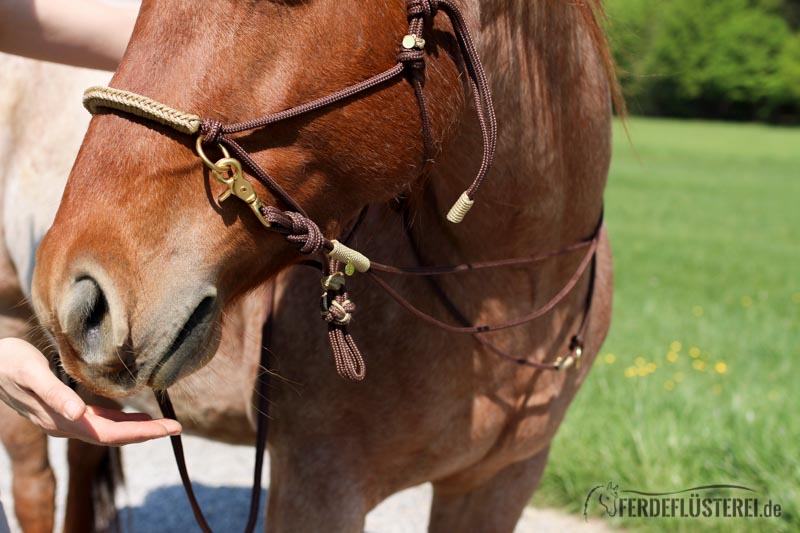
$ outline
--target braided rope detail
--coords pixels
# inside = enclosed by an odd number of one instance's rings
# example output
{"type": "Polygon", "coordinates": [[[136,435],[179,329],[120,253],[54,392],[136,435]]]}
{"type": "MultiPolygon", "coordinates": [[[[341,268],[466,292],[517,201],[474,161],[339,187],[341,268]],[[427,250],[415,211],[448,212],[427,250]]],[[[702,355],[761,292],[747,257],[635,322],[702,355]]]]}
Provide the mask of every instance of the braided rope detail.
{"type": "Polygon", "coordinates": [[[199,116],[177,110],[145,96],[123,90],[99,86],[93,86],[85,90],[83,97],[83,105],[92,115],[97,114],[99,108],[107,108],[114,109],[155,121],[163,125],[168,126],[182,133],[193,134],[197,133],[200,127],[201,120],[199,116]]]}
{"type": "Polygon", "coordinates": [[[337,372],[341,377],[355,381],[360,381],[364,379],[365,375],[365,365],[362,355],[355,344],[351,336],[347,331],[345,326],[341,326],[329,324],[328,334],[330,343],[334,353],[334,359],[337,372]]]}
{"type": "Polygon", "coordinates": [[[369,270],[371,265],[370,261],[366,256],[355,250],[341,243],[337,240],[332,240],[330,241],[333,246],[333,250],[328,254],[331,259],[347,264],[352,264],[355,269],[359,272],[365,272],[369,270]]]}
{"type": "Polygon", "coordinates": [[[297,245],[301,253],[306,254],[312,254],[318,252],[324,245],[325,239],[319,227],[311,220],[299,213],[281,210],[272,206],[261,206],[260,211],[265,219],[272,224],[283,228],[286,232],[285,238],[291,243],[297,245]]]}
{"type": "Polygon", "coordinates": [[[466,192],[463,192],[457,201],[453,205],[447,215],[447,220],[453,223],[460,223],[472,207],[474,203],[474,200],[470,199],[466,192]]]}

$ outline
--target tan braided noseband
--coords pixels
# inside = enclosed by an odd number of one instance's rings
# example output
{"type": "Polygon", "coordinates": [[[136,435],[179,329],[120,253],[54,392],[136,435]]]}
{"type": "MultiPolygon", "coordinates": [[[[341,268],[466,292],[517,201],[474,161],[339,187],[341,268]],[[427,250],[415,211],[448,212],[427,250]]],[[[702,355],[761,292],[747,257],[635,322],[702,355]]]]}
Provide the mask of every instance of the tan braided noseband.
{"type": "Polygon", "coordinates": [[[100,108],[112,108],[144,118],[152,120],[186,134],[195,134],[199,131],[201,120],[199,116],[183,112],[147,97],[127,91],[108,87],[92,86],[85,91],[83,97],[83,105],[93,115],[98,113],[100,108]]]}

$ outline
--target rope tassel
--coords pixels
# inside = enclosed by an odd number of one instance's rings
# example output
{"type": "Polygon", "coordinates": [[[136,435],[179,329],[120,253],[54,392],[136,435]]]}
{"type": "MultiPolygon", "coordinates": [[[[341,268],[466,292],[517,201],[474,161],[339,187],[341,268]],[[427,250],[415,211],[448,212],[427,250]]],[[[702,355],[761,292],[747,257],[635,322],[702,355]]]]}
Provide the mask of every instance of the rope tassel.
{"type": "Polygon", "coordinates": [[[339,271],[340,262],[336,260],[331,260],[328,265],[329,275],[323,277],[321,281],[324,291],[322,295],[322,317],[328,324],[328,336],[334,359],[337,372],[341,377],[355,381],[362,381],[365,376],[365,364],[361,353],[348,331],[347,326],[351,323],[356,306],[349,298],[348,293],[344,291],[345,277],[343,273],[339,271]]]}
{"type": "MultiPolygon", "coordinates": [[[[352,321],[352,314],[356,308],[355,304],[349,300],[349,296],[343,289],[344,278],[339,272],[323,279],[323,286],[328,281],[333,279],[339,287],[335,289],[336,295],[327,306],[323,303],[325,314],[323,318],[328,324],[328,335],[334,358],[337,371],[340,376],[355,381],[362,381],[365,376],[365,365],[361,353],[347,329],[347,325],[352,321]]],[[[327,300],[329,291],[323,295],[323,302],[327,300]]]]}
{"type": "Polygon", "coordinates": [[[331,347],[333,351],[335,364],[337,372],[341,377],[355,381],[360,381],[364,379],[365,375],[365,366],[363,358],[351,335],[347,332],[347,327],[329,322],[328,331],[328,335],[331,347]]]}

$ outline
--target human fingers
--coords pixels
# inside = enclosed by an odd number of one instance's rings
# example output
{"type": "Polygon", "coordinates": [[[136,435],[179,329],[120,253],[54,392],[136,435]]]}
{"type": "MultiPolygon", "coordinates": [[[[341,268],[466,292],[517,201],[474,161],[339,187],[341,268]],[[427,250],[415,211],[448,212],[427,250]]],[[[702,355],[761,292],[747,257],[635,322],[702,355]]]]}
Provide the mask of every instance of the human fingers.
{"type": "Polygon", "coordinates": [[[87,412],[93,413],[101,417],[117,422],[125,422],[148,421],[152,420],[152,417],[146,413],[138,412],[130,413],[115,409],[111,409],[93,405],[89,405],[87,408],[87,412]]]}
{"type": "Polygon", "coordinates": [[[89,409],[80,420],[73,423],[75,427],[70,429],[77,437],[87,441],[93,441],[98,444],[110,446],[118,446],[151,440],[179,434],[182,429],[180,424],[176,421],[169,419],[131,421],[115,421],[97,414],[89,409]]]}
{"type": "Polygon", "coordinates": [[[75,392],[59,380],[52,372],[45,356],[30,344],[20,339],[7,338],[0,340],[0,357],[2,361],[0,368],[0,385],[2,389],[2,398],[15,408],[26,407],[29,412],[37,412],[37,405],[41,402],[60,415],[70,420],[75,420],[81,417],[86,408],[85,403],[75,392]]]}

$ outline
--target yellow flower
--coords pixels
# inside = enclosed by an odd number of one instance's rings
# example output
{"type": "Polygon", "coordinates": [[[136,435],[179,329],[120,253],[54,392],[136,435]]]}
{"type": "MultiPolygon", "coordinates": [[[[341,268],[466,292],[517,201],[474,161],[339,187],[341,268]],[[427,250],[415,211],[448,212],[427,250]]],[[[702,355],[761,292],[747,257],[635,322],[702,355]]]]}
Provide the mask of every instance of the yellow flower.
{"type": "Polygon", "coordinates": [[[703,312],[703,308],[700,306],[694,306],[692,310],[692,314],[696,317],[698,317],[702,316],[703,312]]]}
{"type": "Polygon", "coordinates": [[[693,358],[697,358],[700,357],[701,353],[700,349],[696,347],[692,347],[689,351],[689,355],[693,358]]]}
{"type": "Polygon", "coordinates": [[[636,369],[633,367],[627,367],[624,373],[625,377],[630,378],[632,378],[636,376],[636,369]]]}
{"type": "Polygon", "coordinates": [[[679,356],[675,351],[671,351],[666,355],[667,359],[670,363],[674,363],[678,360],[679,356]]]}
{"type": "Polygon", "coordinates": [[[657,367],[657,365],[651,362],[652,363],[648,363],[645,368],[646,369],[648,373],[652,373],[656,371],[657,367]]]}
{"type": "Polygon", "coordinates": [[[707,369],[707,365],[704,361],[700,360],[695,360],[692,365],[696,370],[700,371],[704,371],[707,369]]]}
{"type": "Polygon", "coordinates": [[[636,369],[636,372],[639,377],[643,377],[647,375],[649,373],[646,367],[640,367],[636,369]]]}
{"type": "Polygon", "coordinates": [[[721,374],[725,374],[728,370],[728,366],[725,362],[719,361],[714,366],[715,371],[721,374]]]}
{"type": "Polygon", "coordinates": [[[742,307],[747,308],[751,307],[753,304],[753,299],[749,296],[742,296],[740,300],[742,307]]]}
{"type": "Polygon", "coordinates": [[[643,367],[645,364],[645,359],[642,357],[637,357],[635,361],[636,365],[639,367],[643,367]]]}
{"type": "Polygon", "coordinates": [[[673,341],[670,345],[670,350],[673,352],[678,352],[681,350],[682,346],[681,342],[677,341],[673,341]]]}
{"type": "Polygon", "coordinates": [[[675,383],[671,380],[667,380],[664,384],[664,389],[667,391],[671,391],[674,389],[675,385],[675,383]]]}
{"type": "Polygon", "coordinates": [[[604,360],[605,358],[606,363],[611,364],[613,364],[616,360],[616,356],[612,353],[607,353],[609,354],[606,354],[604,360]]]}
{"type": "Polygon", "coordinates": [[[676,372],[674,376],[674,380],[677,382],[679,382],[683,381],[684,377],[685,377],[683,372],[676,372]]]}

